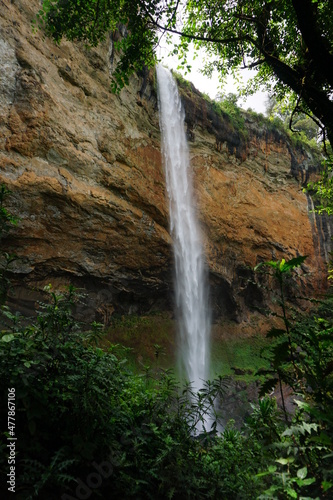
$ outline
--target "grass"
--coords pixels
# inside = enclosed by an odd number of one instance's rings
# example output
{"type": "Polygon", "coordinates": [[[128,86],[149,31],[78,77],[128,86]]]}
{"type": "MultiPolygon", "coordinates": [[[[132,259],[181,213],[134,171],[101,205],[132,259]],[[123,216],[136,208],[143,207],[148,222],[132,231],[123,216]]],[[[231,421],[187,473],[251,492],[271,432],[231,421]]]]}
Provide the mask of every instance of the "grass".
{"type": "Polygon", "coordinates": [[[237,379],[241,379],[248,382],[253,382],[254,376],[258,369],[268,367],[267,363],[260,355],[261,349],[267,344],[267,340],[259,335],[253,337],[239,338],[215,341],[212,345],[212,377],[232,375],[237,379]]]}
{"type": "MultiPolygon", "coordinates": [[[[261,349],[268,343],[263,334],[255,333],[262,330],[262,320],[254,316],[251,321],[241,328],[233,322],[223,322],[214,326],[212,334],[211,361],[210,380],[220,376],[229,376],[227,396],[218,408],[221,418],[226,422],[232,418],[237,428],[241,427],[247,414],[251,411],[250,402],[256,400],[258,377],[254,376],[258,368],[267,367],[266,362],[260,356],[261,349]]],[[[177,324],[169,315],[159,313],[154,315],[144,316],[127,316],[115,317],[104,339],[104,344],[117,344],[115,351],[125,349],[128,368],[135,373],[146,374],[156,373],[161,369],[171,369],[182,386],[177,367],[177,324]]]]}
{"type": "MultiPolygon", "coordinates": [[[[154,368],[173,369],[176,374],[177,356],[176,322],[167,314],[157,313],[147,316],[122,316],[114,317],[104,339],[104,345],[115,344],[126,347],[126,355],[130,368],[140,372],[148,367],[154,368]]],[[[232,375],[236,378],[248,382],[252,382],[256,371],[260,368],[268,366],[260,356],[261,349],[267,344],[267,340],[262,336],[258,334],[241,338],[233,336],[229,336],[225,338],[218,337],[212,340],[212,358],[211,377],[232,375]]]]}
{"type": "Polygon", "coordinates": [[[127,348],[127,358],[130,367],[136,371],[140,371],[149,365],[152,369],[158,367],[163,369],[174,368],[176,362],[175,357],[176,348],[175,345],[175,325],[173,320],[166,314],[159,313],[147,316],[138,316],[134,315],[114,317],[104,339],[104,345],[110,344],[118,344],[127,348]]]}

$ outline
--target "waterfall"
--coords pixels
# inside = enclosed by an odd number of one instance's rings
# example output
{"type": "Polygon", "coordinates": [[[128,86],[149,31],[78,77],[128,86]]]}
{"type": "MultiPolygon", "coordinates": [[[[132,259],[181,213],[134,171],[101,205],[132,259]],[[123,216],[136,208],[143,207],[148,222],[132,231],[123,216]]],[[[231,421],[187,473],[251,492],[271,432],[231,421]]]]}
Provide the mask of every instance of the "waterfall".
{"type": "Polygon", "coordinates": [[[184,125],[184,119],[185,115],[178,92],[177,85],[170,71],[159,65],[157,71],[160,125],[162,136],[162,150],[169,203],[170,230],[173,241],[173,247],[175,266],[175,293],[177,313],[179,324],[179,360],[182,373],[188,381],[192,383],[192,388],[196,391],[203,387],[203,382],[209,378],[209,341],[211,324],[208,303],[207,275],[203,251],[203,245],[195,208],[192,177],[189,161],[189,154],[184,125]]]}

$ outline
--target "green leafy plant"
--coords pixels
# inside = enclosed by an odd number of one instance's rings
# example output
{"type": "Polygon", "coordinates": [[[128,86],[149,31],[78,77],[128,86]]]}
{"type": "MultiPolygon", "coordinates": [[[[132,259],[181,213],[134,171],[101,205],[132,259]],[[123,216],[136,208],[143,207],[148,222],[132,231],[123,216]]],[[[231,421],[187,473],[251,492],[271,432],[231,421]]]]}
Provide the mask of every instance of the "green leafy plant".
{"type": "MultiPolygon", "coordinates": [[[[15,459],[18,471],[15,497],[21,500],[40,498],[69,500],[83,495],[87,498],[182,499],[225,498],[232,500],[255,498],[288,499],[329,499],[333,489],[333,411],[333,324],[332,301],[328,299],[315,305],[308,314],[302,314],[288,306],[285,289],[294,272],[303,264],[305,256],[289,260],[271,261],[257,265],[257,271],[268,271],[277,284],[277,301],[280,326],[271,328],[267,335],[269,343],[263,352],[271,368],[260,370],[260,376],[267,377],[261,388],[262,396],[256,404],[252,404],[252,412],[242,430],[236,428],[231,420],[222,430],[215,407],[217,399],[221,405],[230,381],[222,376],[207,382],[197,394],[189,384],[182,389],[171,371],[147,367],[143,373],[132,373],[127,367],[125,350],[113,345],[98,346],[103,334],[102,325],[95,322],[89,329],[78,322],[73,315],[77,302],[85,298],[72,286],[57,292],[49,284],[44,290],[44,300],[40,302],[34,318],[27,320],[4,304],[1,308],[0,359],[0,395],[5,404],[0,404],[0,421],[7,422],[8,388],[15,388],[15,429],[20,442],[15,459]],[[290,413],[284,403],[282,416],[274,399],[268,394],[278,384],[283,401],[285,385],[292,387],[296,408],[290,413]]],[[[7,451],[8,431],[0,435],[0,472],[6,478],[8,466],[7,451]]],[[[132,329],[148,326],[141,318],[121,319],[132,329]]],[[[161,345],[154,343],[154,356],[157,364],[162,353],[161,345]]],[[[10,215],[5,211],[3,217],[5,231],[11,226],[10,215]]],[[[7,497],[7,491],[0,491],[3,497],[7,497]]]]}
{"type": "MultiPolygon", "coordinates": [[[[91,337],[97,337],[95,332],[82,332],[70,312],[75,300],[75,291],[72,286],[62,294],[53,292],[49,286],[46,291],[51,300],[41,304],[41,311],[31,325],[24,326],[15,320],[15,327],[2,331],[0,342],[0,380],[1,396],[5,399],[7,387],[16,388],[16,426],[20,431],[20,453],[18,460],[21,471],[18,488],[23,498],[39,494],[44,495],[54,484],[59,487],[71,477],[76,469],[76,464],[83,466],[84,461],[108,454],[112,432],[107,426],[106,410],[110,407],[115,389],[120,390],[124,378],[120,373],[119,363],[114,355],[91,346],[91,337]],[[109,377],[115,378],[110,388],[109,377]],[[36,471],[36,475],[31,475],[31,467],[36,471]],[[44,471],[42,475],[37,474],[40,470],[44,471]]],[[[9,310],[5,310],[6,320],[10,320],[9,310]]],[[[6,406],[2,405],[1,413],[5,412],[6,406]]],[[[1,414],[2,422],[6,415],[1,414]]],[[[5,467],[2,460],[1,468],[5,467]]]]}
{"type": "Polygon", "coordinates": [[[271,364],[270,370],[260,370],[267,378],[261,389],[261,394],[267,394],[278,382],[280,389],[285,421],[284,427],[278,420],[272,422],[268,403],[263,404],[267,399],[262,400],[261,411],[255,411],[249,424],[259,442],[264,438],[268,447],[270,464],[266,471],[259,474],[258,477],[270,476],[271,480],[269,486],[260,498],[328,498],[332,484],[332,433],[333,429],[332,410],[332,368],[333,364],[332,329],[332,317],[331,308],[324,302],[304,316],[290,312],[286,300],[284,290],[287,276],[304,262],[305,257],[299,257],[290,261],[266,262],[256,268],[267,268],[271,270],[279,288],[279,304],[282,312],[278,316],[282,320],[283,328],[272,328],[266,336],[273,341],[266,350],[266,354],[271,364]],[[285,405],[283,387],[287,385],[293,389],[296,408],[293,414],[288,413],[285,405]],[[275,433],[270,434],[267,429],[275,433]]]}
{"type": "Polygon", "coordinates": [[[333,174],[332,176],[333,169],[333,161],[330,159],[328,159],[323,162],[322,166],[321,177],[318,181],[309,182],[307,186],[304,190],[305,192],[309,192],[316,202],[315,211],[320,214],[333,215],[333,174]]]}
{"type": "Polygon", "coordinates": [[[281,100],[286,97],[293,97],[298,110],[305,114],[317,117],[317,123],[323,130],[325,126],[328,138],[332,143],[332,71],[332,36],[331,4],[326,0],[296,0],[278,3],[272,1],[254,0],[248,3],[240,0],[213,3],[209,0],[188,1],[184,3],[174,0],[162,3],[158,0],[119,0],[112,2],[105,0],[45,0],[38,14],[37,24],[58,43],[64,37],[73,40],[81,40],[94,46],[120,24],[128,26],[127,36],[117,45],[121,51],[120,62],[114,75],[116,88],[126,84],[131,73],[145,64],[151,66],[155,63],[154,49],[159,45],[159,34],[170,33],[181,35],[180,46],[173,49],[181,58],[183,67],[189,66],[186,55],[195,49],[207,52],[209,56],[204,66],[205,74],[210,75],[217,69],[222,81],[230,74],[236,75],[241,67],[248,67],[254,71],[255,76],[248,85],[247,93],[252,93],[263,86],[281,100]],[[179,17],[184,21],[179,28],[179,17]]]}
{"type": "Polygon", "coordinates": [[[274,327],[270,329],[266,337],[274,340],[266,350],[266,355],[271,365],[271,369],[260,370],[261,375],[266,375],[267,379],[263,385],[261,391],[262,395],[272,390],[279,383],[282,402],[286,420],[289,419],[285,407],[284,398],[282,386],[282,382],[289,384],[294,387],[299,378],[295,362],[295,345],[293,341],[291,323],[290,317],[288,316],[285,295],[285,280],[291,273],[294,269],[302,265],[307,257],[301,256],[287,261],[283,259],[280,261],[270,261],[262,263],[255,267],[255,272],[264,269],[271,273],[278,286],[278,303],[281,309],[281,314],[275,314],[282,320],[283,328],[278,328],[274,327]]]}
{"type": "MultiPolygon", "coordinates": [[[[2,332],[0,340],[0,391],[2,399],[7,398],[7,387],[15,387],[16,427],[20,435],[20,453],[16,456],[20,473],[17,479],[17,498],[58,498],[62,494],[70,494],[92,472],[94,465],[107,460],[113,472],[99,486],[98,493],[108,499],[112,490],[112,498],[182,498],[203,498],[209,486],[209,477],[200,471],[202,457],[209,444],[194,438],[199,424],[205,422],[205,416],[224,386],[223,379],[207,382],[203,390],[196,395],[189,385],[182,392],[173,376],[169,371],[160,371],[157,377],[149,372],[136,376],[126,369],[126,360],[115,356],[113,345],[103,350],[95,345],[101,332],[97,324],[91,331],[85,331],[72,315],[78,296],[73,286],[62,292],[55,292],[49,285],[45,290],[45,300],[40,305],[35,319],[30,325],[4,308],[7,326],[2,332]],[[13,319],[13,325],[8,324],[13,319]]],[[[0,460],[0,470],[5,473],[7,464],[5,452],[0,460]]],[[[1,404],[0,415],[1,421],[5,421],[7,408],[1,404]]],[[[5,451],[6,435],[2,433],[0,447],[5,451]]],[[[217,425],[213,422],[213,432],[217,425]]]]}
{"type": "MultiPolygon", "coordinates": [[[[5,184],[1,184],[0,189],[0,243],[7,237],[9,233],[17,224],[19,219],[11,214],[6,207],[6,198],[12,193],[7,188],[5,184]]],[[[0,253],[0,305],[5,303],[10,286],[10,280],[8,276],[8,272],[12,263],[17,259],[16,254],[2,251],[0,253]]]]}

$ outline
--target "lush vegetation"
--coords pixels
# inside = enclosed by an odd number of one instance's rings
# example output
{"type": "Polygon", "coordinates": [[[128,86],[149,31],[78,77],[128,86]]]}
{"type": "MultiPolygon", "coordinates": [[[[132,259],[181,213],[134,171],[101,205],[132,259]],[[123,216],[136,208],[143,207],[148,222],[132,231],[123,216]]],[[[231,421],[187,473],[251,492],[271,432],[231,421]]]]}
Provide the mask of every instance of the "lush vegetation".
{"type": "Polygon", "coordinates": [[[306,191],[310,192],[316,201],[316,211],[320,214],[326,213],[329,215],[333,215],[333,177],[332,173],[333,169],[333,163],[331,158],[323,162],[322,174],[320,180],[311,182],[307,186],[306,191]]]}
{"type": "MultiPolygon", "coordinates": [[[[224,431],[218,432],[218,415],[214,413],[206,430],[199,427],[205,420],[208,409],[223,405],[224,394],[228,387],[228,379],[220,377],[206,384],[199,394],[193,394],[190,385],[180,388],[172,373],[158,368],[134,373],[128,368],[124,355],[119,354],[119,346],[99,344],[104,334],[100,325],[95,323],[88,329],[76,321],[72,313],[77,301],[84,299],[71,286],[62,293],[53,291],[51,286],[45,287],[45,301],[40,303],[35,317],[29,320],[10,310],[4,300],[1,307],[0,367],[1,419],[2,423],[0,465],[2,477],[7,477],[9,462],[15,471],[15,498],[25,500],[30,498],[67,499],[79,498],[192,499],[282,499],[286,498],[313,499],[330,498],[333,488],[333,414],[332,410],[333,388],[333,314],[330,300],[315,305],[309,313],[303,316],[287,307],[285,292],[295,270],[302,265],[304,257],[287,261],[262,263],[257,272],[269,272],[278,283],[276,300],[281,309],[273,313],[280,318],[280,327],[271,329],[263,349],[266,365],[259,370],[258,378],[261,382],[261,397],[252,407],[252,411],[241,429],[236,429],[232,421],[224,422],[224,431]],[[286,408],[283,389],[288,386],[292,388],[296,403],[293,413],[286,408]],[[268,395],[275,386],[281,391],[282,409],[278,409],[274,398],[268,395]],[[13,435],[17,438],[13,453],[10,447],[13,435]]],[[[17,222],[3,207],[0,217],[4,235],[17,222]]],[[[1,483],[2,497],[7,498],[9,483],[1,483]]],[[[0,274],[7,274],[8,266],[5,258],[0,274]]]]}
{"type": "Polygon", "coordinates": [[[160,33],[171,33],[181,35],[179,46],[173,49],[183,60],[183,65],[187,65],[187,55],[193,43],[196,50],[205,50],[208,55],[206,69],[207,75],[215,68],[223,79],[229,72],[233,73],[242,67],[252,69],[256,75],[249,87],[249,92],[265,85],[279,100],[289,95],[293,104],[292,118],[301,113],[312,116],[324,134],[333,140],[333,104],[332,100],[333,78],[333,25],[332,18],[333,0],[293,0],[289,1],[265,0],[228,0],[222,1],[200,0],[170,0],[163,2],[156,0],[118,0],[114,2],[107,0],[45,0],[38,16],[38,25],[58,43],[64,36],[71,40],[82,40],[95,45],[121,23],[128,27],[128,35],[116,43],[121,53],[120,63],[114,75],[115,89],[127,83],[129,74],[141,68],[143,64],[153,65],[156,58],[154,51],[159,42],[160,33]]]}
{"type": "MultiPolygon", "coordinates": [[[[125,498],[142,499],[316,499],[331,498],[333,489],[333,346],[333,319],[331,299],[313,304],[304,315],[288,308],[286,298],[289,280],[301,268],[304,258],[263,263],[256,272],[268,272],[279,290],[272,313],[280,320],[280,326],[271,328],[262,353],[266,364],[256,374],[261,385],[260,397],[240,430],[231,422],[224,422],[224,431],[218,432],[218,414],[214,414],[207,430],[201,428],[208,410],[217,401],[221,406],[229,381],[221,376],[206,385],[197,395],[189,387],[180,388],[172,372],[156,368],[135,374],[128,368],[126,359],[116,346],[101,343],[103,333],[99,323],[87,328],[76,321],[72,313],[79,296],[72,286],[61,293],[48,288],[34,318],[27,320],[8,308],[6,300],[10,284],[8,271],[15,256],[2,253],[0,270],[1,330],[0,346],[1,440],[0,468],[2,477],[8,477],[9,459],[15,472],[15,499],[125,498]],[[296,403],[289,410],[284,391],[288,386],[296,403]],[[271,395],[273,390],[280,392],[281,409],[271,395]],[[18,437],[13,446],[12,436],[18,437]]],[[[114,75],[114,88],[127,84],[130,73],[155,62],[154,47],[158,42],[158,30],[177,32],[177,15],[183,7],[182,39],[177,51],[186,58],[191,39],[199,50],[205,47],[213,58],[206,70],[218,69],[222,76],[242,64],[257,70],[256,83],[270,86],[278,97],[285,97],[291,89],[294,106],[291,117],[313,115],[320,129],[333,140],[332,103],[332,0],[293,0],[289,2],[266,0],[213,2],[205,0],[174,2],[116,0],[44,0],[37,22],[58,43],[64,35],[71,40],[84,40],[94,46],[120,23],[127,25],[128,35],[116,42],[121,53],[120,63],[114,75]]],[[[3,186],[0,196],[0,237],[4,237],[17,222],[4,207],[3,201],[7,191],[3,186]]],[[[331,206],[331,192],[326,189],[332,178],[328,169],[324,184],[314,185],[327,207],[331,206]]],[[[236,122],[242,119],[230,98],[217,105],[236,122]]],[[[0,485],[2,497],[7,498],[9,482],[0,485]]]]}
{"type": "Polygon", "coordinates": [[[292,103],[286,99],[278,101],[273,97],[269,96],[266,103],[266,113],[270,121],[277,126],[289,130],[290,137],[307,144],[313,148],[319,150],[320,138],[321,131],[317,123],[307,114],[299,110],[295,113],[294,103],[292,103]]]}
{"type": "Polygon", "coordinates": [[[186,35],[180,45],[180,54],[186,56],[191,36],[197,50],[206,50],[211,57],[206,67],[208,75],[215,68],[223,76],[241,67],[253,69],[256,77],[250,84],[251,91],[263,86],[270,90],[277,99],[285,99],[286,95],[290,96],[294,106],[294,113],[304,112],[316,116],[319,125],[324,125],[332,138],[332,108],[331,91],[333,82],[331,71],[325,68],[325,61],[333,59],[332,32],[333,26],[331,20],[326,17],[331,16],[333,5],[331,1],[305,0],[295,0],[288,2],[278,2],[273,0],[212,2],[207,0],[186,1],[186,19],[183,30],[186,35]]]}
{"type": "MultiPolygon", "coordinates": [[[[93,330],[83,332],[70,313],[77,297],[72,288],[62,295],[47,289],[48,301],[41,305],[35,321],[25,327],[4,306],[2,310],[8,324],[2,332],[1,344],[0,383],[2,399],[6,400],[8,388],[15,388],[17,455],[17,498],[84,498],[79,494],[98,493],[104,498],[328,498],[332,482],[332,317],[331,308],[324,305],[314,318],[287,324],[288,330],[272,330],[269,335],[276,340],[269,348],[272,370],[266,370],[270,388],[281,380],[291,384],[298,396],[296,414],[281,416],[273,399],[266,396],[259,400],[242,431],[236,430],[230,422],[222,435],[194,437],[196,423],[202,419],[208,403],[217,396],[222,398],[225,382],[221,379],[207,385],[197,398],[192,395],[189,386],[180,391],[172,374],[164,371],[135,375],[126,369],[126,361],[115,355],[112,346],[104,350],[94,345],[100,334],[97,324],[93,330]]],[[[2,435],[1,471],[5,474],[7,462],[6,433],[2,435]]],[[[1,421],[6,422],[7,406],[1,405],[1,421]]],[[[263,394],[269,385],[263,384],[263,394]]]]}

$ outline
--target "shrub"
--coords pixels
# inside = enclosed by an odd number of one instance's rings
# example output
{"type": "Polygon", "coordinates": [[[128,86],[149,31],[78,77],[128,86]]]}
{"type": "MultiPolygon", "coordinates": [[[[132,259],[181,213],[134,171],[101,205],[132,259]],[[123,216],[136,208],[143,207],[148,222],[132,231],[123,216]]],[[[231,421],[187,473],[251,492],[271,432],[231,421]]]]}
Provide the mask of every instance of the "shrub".
{"type": "MultiPolygon", "coordinates": [[[[72,498],[77,488],[93,493],[95,486],[102,498],[195,498],[203,498],[211,480],[201,472],[201,456],[206,445],[194,438],[196,425],[203,419],[207,407],[221,389],[222,381],[206,384],[206,389],[194,396],[189,386],[181,393],[171,373],[163,372],[156,378],[149,373],[134,375],[127,371],[125,360],[115,357],[112,345],[105,351],[94,345],[100,334],[99,325],[95,324],[93,330],[84,332],[71,313],[78,297],[72,286],[65,293],[56,293],[48,286],[46,292],[49,300],[41,304],[35,322],[24,327],[4,305],[2,309],[7,325],[0,340],[0,387],[2,399],[7,400],[9,387],[15,389],[15,425],[14,432],[17,437],[17,498],[72,498]],[[102,467],[105,477],[95,471],[102,467]],[[83,482],[90,477],[90,486],[83,482]]],[[[0,447],[3,452],[0,461],[1,472],[5,472],[8,466],[6,452],[8,434],[3,434],[0,447]]],[[[0,412],[1,421],[6,421],[7,405],[2,405],[0,412]]]]}

